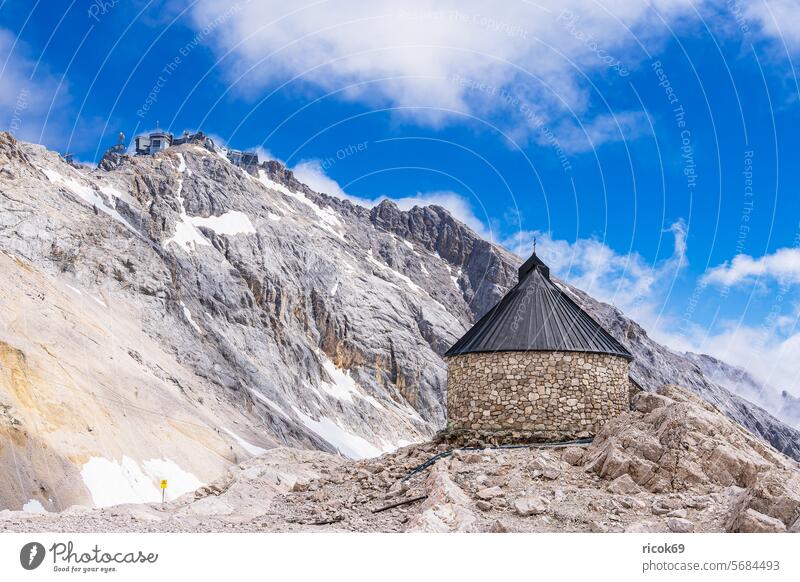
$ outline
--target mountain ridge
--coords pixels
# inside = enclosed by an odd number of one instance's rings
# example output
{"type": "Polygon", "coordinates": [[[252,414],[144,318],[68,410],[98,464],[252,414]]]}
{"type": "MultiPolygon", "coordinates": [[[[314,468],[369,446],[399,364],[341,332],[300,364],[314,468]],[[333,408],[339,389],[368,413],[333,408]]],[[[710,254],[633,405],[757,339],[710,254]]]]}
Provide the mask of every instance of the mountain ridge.
{"type": "MultiPolygon", "coordinates": [[[[54,153],[0,133],[0,248],[6,282],[1,290],[7,308],[0,337],[5,371],[0,391],[1,428],[11,445],[0,451],[0,463],[20,470],[5,473],[0,506],[16,508],[33,499],[50,511],[75,503],[94,504],[106,494],[91,476],[95,466],[125,483],[126,500],[151,496],[155,474],[169,473],[175,482],[209,482],[227,466],[278,444],[366,457],[429,438],[443,425],[446,370],[441,354],[515,283],[519,258],[481,238],[439,206],[417,207],[405,212],[387,200],[370,209],[310,189],[278,162],[266,163],[252,176],[214,151],[187,143],[151,157],[107,156],[95,170],[72,168],[54,153]],[[54,494],[66,481],[72,484],[60,501],[54,494]],[[211,461],[197,450],[215,451],[211,461]]],[[[800,458],[800,433],[709,380],[695,364],[652,341],[643,329],[616,310],[561,282],[599,322],[634,353],[633,376],[648,391],[667,383],[682,383],[791,457],[800,458]]]]}

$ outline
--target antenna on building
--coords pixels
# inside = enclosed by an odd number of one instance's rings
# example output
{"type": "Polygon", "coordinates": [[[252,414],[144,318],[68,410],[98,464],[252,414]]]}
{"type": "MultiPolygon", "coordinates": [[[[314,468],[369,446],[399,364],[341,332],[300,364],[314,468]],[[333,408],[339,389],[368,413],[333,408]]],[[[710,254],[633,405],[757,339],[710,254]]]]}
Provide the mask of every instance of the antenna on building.
{"type": "Polygon", "coordinates": [[[536,253],[536,249],[537,239],[538,238],[534,237],[533,242],[533,250],[534,254],[536,253]]]}

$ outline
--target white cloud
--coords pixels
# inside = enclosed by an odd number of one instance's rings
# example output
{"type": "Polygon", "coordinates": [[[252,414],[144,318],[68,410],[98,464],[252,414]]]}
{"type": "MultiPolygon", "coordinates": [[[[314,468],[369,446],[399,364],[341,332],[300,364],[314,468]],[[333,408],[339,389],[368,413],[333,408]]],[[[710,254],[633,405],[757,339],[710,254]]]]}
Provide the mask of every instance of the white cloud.
{"type": "Polygon", "coordinates": [[[737,289],[749,284],[758,284],[758,288],[749,291],[763,293],[766,314],[760,324],[749,324],[742,321],[724,321],[718,329],[708,330],[696,325],[692,326],[681,335],[667,338],[682,349],[709,354],[745,369],[768,388],[758,395],[744,394],[788,422],[800,428],[800,417],[781,409],[780,391],[785,391],[799,397],[800,369],[797,364],[800,359],[800,304],[796,304],[795,286],[800,284],[800,247],[780,248],[772,253],[759,257],[740,254],[733,259],[709,270],[701,279],[702,284],[737,289]]]}
{"type": "Polygon", "coordinates": [[[251,151],[255,152],[258,156],[260,162],[271,160],[282,161],[269,150],[261,146],[256,146],[254,147],[248,148],[244,151],[251,151]]]}
{"type": "Polygon", "coordinates": [[[27,53],[27,48],[23,43],[16,41],[15,37],[10,31],[0,28],[0,104],[0,126],[7,130],[19,139],[36,142],[40,142],[40,136],[45,137],[44,141],[56,134],[60,134],[63,128],[53,119],[48,120],[52,102],[56,99],[52,111],[57,118],[67,97],[67,86],[63,83],[57,96],[59,84],[42,66],[36,71],[36,63],[27,53]]]}
{"type": "Polygon", "coordinates": [[[228,5],[212,0],[199,0],[193,10],[193,23],[198,30],[212,22],[220,22],[215,37],[220,52],[232,51],[230,74],[245,92],[295,78],[348,99],[403,108],[403,113],[425,122],[440,123],[455,111],[493,118],[499,110],[508,128],[527,127],[535,140],[540,121],[556,133],[567,132],[564,143],[586,149],[587,138],[576,139],[575,132],[582,133],[581,123],[587,124],[586,132],[596,143],[622,139],[642,117],[626,112],[590,113],[591,87],[581,75],[598,71],[619,76],[644,56],[637,42],[670,34],[662,19],[674,26],[684,16],[694,15],[694,1],[680,0],[631,1],[555,0],[491,3],[475,0],[408,0],[402,3],[388,0],[326,2],[303,0],[289,4],[275,0],[252,2],[231,14],[228,5]]]}
{"type": "Polygon", "coordinates": [[[374,201],[349,195],[343,190],[337,181],[331,178],[326,174],[321,161],[317,159],[305,160],[300,162],[292,168],[296,178],[301,182],[309,186],[312,190],[352,201],[357,204],[369,207],[374,205],[374,201]]]}
{"type": "Polygon", "coordinates": [[[732,3],[741,10],[744,16],[742,25],[749,27],[749,22],[755,22],[759,33],[764,36],[785,45],[792,53],[800,48],[800,19],[798,19],[798,5],[796,0],[763,0],[755,2],[742,0],[732,3]]]}
{"type": "Polygon", "coordinates": [[[554,239],[548,234],[537,231],[523,231],[505,240],[504,246],[522,257],[528,257],[533,246],[533,239],[537,239],[537,252],[550,267],[555,274],[598,299],[615,305],[647,327],[659,325],[660,315],[666,299],[665,292],[669,287],[668,283],[686,266],[686,225],[680,219],[664,231],[673,234],[674,250],[669,258],[651,264],[636,252],[621,255],[603,242],[594,238],[578,239],[574,242],[554,239]]]}
{"type": "Polygon", "coordinates": [[[559,155],[588,151],[593,146],[639,137],[649,127],[644,113],[632,111],[607,111],[590,81],[600,76],[627,84],[626,78],[646,57],[646,50],[658,55],[666,38],[713,23],[717,33],[742,37],[742,27],[778,46],[783,42],[800,49],[800,20],[794,17],[797,10],[796,0],[651,0],[548,0],[487,3],[480,0],[371,0],[300,0],[290,3],[274,0],[243,3],[234,9],[216,0],[198,0],[192,9],[192,23],[199,30],[213,26],[212,42],[225,58],[225,73],[243,94],[252,94],[287,81],[290,87],[310,87],[378,107],[395,107],[395,115],[414,117],[417,122],[438,125],[453,119],[465,122],[459,114],[474,115],[500,127],[516,140],[552,146],[559,155]]]}
{"type": "Polygon", "coordinates": [[[703,280],[708,284],[730,287],[748,282],[771,280],[786,284],[795,284],[800,283],[800,248],[782,248],[770,254],[757,258],[743,254],[736,255],[733,260],[711,269],[705,274],[703,280]]]}
{"type": "Polygon", "coordinates": [[[560,145],[568,152],[574,152],[591,151],[594,147],[609,142],[634,140],[643,135],[649,128],[646,114],[637,112],[623,112],[612,115],[599,115],[587,123],[581,126],[567,123],[560,127],[558,133],[560,145]]]}

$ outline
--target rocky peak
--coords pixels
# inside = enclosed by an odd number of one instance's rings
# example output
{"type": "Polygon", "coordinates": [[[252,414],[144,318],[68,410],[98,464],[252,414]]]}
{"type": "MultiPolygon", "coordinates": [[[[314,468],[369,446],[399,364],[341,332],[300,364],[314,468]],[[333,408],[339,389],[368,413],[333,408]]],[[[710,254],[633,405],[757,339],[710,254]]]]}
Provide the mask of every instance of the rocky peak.
{"type": "Polygon", "coordinates": [[[454,218],[446,209],[436,205],[422,207],[416,206],[407,211],[400,210],[395,203],[385,200],[371,210],[370,219],[378,228],[395,234],[406,240],[418,244],[444,261],[455,278],[475,320],[491,308],[516,281],[516,270],[520,262],[519,258],[505,250],[482,239],[468,227],[454,218]]]}
{"type": "Polygon", "coordinates": [[[296,190],[302,189],[302,184],[298,181],[296,179],[293,172],[280,162],[275,160],[266,160],[261,165],[262,169],[266,172],[270,179],[291,188],[292,187],[296,190]]]}

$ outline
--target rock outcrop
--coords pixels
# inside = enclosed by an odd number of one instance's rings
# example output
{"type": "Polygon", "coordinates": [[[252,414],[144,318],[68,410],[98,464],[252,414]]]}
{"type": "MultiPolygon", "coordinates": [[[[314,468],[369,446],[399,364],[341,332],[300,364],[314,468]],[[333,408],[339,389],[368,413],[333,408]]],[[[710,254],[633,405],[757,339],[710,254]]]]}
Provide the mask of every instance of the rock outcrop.
{"type": "Polygon", "coordinates": [[[587,450],[584,459],[585,466],[604,479],[625,479],[653,493],[710,493],[727,487],[735,496],[725,528],[734,531],[786,531],[800,515],[800,475],[797,462],[786,457],[730,420],[721,417],[718,410],[695,395],[675,386],[663,386],[654,394],[644,392],[634,397],[633,408],[638,414],[632,413],[609,422],[587,450]]]}

